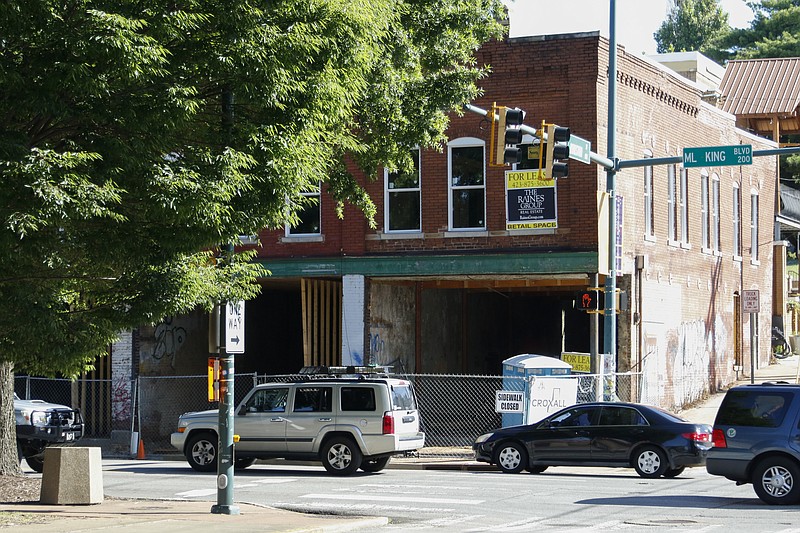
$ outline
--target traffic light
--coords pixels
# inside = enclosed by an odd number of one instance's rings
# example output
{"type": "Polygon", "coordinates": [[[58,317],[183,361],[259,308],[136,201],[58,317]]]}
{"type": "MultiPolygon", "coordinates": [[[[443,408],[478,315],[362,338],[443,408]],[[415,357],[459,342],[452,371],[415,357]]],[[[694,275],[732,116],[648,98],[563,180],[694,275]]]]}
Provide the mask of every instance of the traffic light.
{"type": "Polygon", "coordinates": [[[600,292],[601,291],[589,289],[576,294],[575,303],[575,308],[581,310],[586,311],[595,312],[601,309],[600,292]]]}
{"type": "Polygon", "coordinates": [[[568,176],[568,163],[565,161],[558,161],[569,157],[569,147],[566,143],[569,141],[571,133],[569,128],[561,127],[550,123],[547,128],[547,146],[545,166],[544,170],[546,179],[550,179],[568,176]]]}
{"type": "Polygon", "coordinates": [[[523,157],[522,148],[518,146],[522,141],[523,132],[520,127],[524,123],[525,112],[518,108],[511,109],[503,107],[499,109],[499,123],[497,134],[495,161],[497,165],[515,164],[521,162],[523,157]]]}

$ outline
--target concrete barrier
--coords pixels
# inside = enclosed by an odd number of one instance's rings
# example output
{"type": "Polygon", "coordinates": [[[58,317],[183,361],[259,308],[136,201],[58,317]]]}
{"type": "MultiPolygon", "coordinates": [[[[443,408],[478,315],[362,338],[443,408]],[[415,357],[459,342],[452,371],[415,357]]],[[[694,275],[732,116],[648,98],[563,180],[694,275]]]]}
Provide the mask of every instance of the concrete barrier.
{"type": "Polygon", "coordinates": [[[40,496],[40,503],[59,505],[98,504],[103,502],[102,457],[100,447],[47,447],[44,452],[44,464],[40,496]]]}

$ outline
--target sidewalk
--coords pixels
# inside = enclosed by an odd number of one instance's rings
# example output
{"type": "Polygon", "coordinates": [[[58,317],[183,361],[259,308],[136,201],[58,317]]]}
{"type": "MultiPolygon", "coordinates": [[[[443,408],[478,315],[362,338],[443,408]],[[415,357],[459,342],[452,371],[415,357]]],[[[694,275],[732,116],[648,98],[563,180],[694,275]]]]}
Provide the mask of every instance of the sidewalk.
{"type": "Polygon", "coordinates": [[[353,518],[330,515],[312,515],[247,504],[236,504],[241,514],[235,515],[211,514],[210,509],[214,503],[204,501],[138,500],[107,499],[96,505],[74,505],[0,504],[0,529],[13,528],[14,532],[38,533],[103,531],[111,529],[122,529],[131,532],[149,532],[165,530],[175,533],[206,531],[221,532],[313,532],[334,533],[381,527],[389,523],[386,517],[353,518]],[[14,513],[7,520],[4,513],[14,513]]]}
{"type": "MultiPolygon", "coordinates": [[[[798,369],[800,365],[800,356],[794,355],[782,360],[778,359],[775,363],[762,368],[755,369],[753,382],[760,383],[767,381],[784,381],[790,383],[797,383],[798,369]]],[[[698,405],[680,412],[680,416],[692,422],[705,423],[713,425],[716,414],[725,393],[721,392],[712,395],[698,405]]],[[[748,367],[735,384],[739,385],[751,383],[748,367]]]]}
{"type": "MultiPolygon", "coordinates": [[[[0,529],[13,528],[15,532],[37,533],[102,531],[113,528],[123,528],[131,532],[149,532],[167,527],[171,533],[196,532],[200,530],[219,532],[291,531],[336,533],[367,528],[375,529],[387,524],[389,519],[383,517],[365,518],[328,515],[310,515],[250,504],[236,503],[240,514],[223,515],[210,513],[212,501],[107,499],[96,505],[44,505],[36,503],[0,504],[0,529]]],[[[464,470],[495,469],[491,466],[462,458],[443,457],[393,458],[389,468],[443,470],[464,470]]],[[[755,371],[754,382],[775,381],[796,382],[800,365],[800,356],[796,355],[755,371]]],[[[681,412],[681,416],[691,421],[712,424],[724,393],[717,393],[696,406],[681,412]]],[[[736,384],[750,383],[750,378],[744,374],[736,384]]]]}

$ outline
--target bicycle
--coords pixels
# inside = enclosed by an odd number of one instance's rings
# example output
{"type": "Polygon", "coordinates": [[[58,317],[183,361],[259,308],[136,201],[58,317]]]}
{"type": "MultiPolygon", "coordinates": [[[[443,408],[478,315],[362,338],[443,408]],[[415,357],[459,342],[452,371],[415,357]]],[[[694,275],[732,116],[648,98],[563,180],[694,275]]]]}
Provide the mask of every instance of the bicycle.
{"type": "Polygon", "coordinates": [[[792,349],[790,345],[780,329],[777,327],[772,327],[772,355],[778,359],[785,359],[793,354],[792,349]]]}

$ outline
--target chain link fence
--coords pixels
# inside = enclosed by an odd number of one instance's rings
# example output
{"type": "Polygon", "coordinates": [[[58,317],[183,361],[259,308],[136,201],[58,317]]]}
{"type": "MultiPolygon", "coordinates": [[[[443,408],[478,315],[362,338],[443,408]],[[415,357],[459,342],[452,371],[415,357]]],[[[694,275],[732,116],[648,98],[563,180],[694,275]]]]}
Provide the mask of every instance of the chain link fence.
{"type": "MultiPolygon", "coordinates": [[[[130,432],[138,432],[151,454],[178,454],[170,443],[170,434],[176,430],[178,417],[187,412],[217,409],[217,403],[208,401],[208,377],[202,376],[144,377],[125,383],[84,379],[75,380],[15,377],[15,391],[21,398],[38,399],[80,408],[86,423],[86,438],[110,439],[115,430],[129,438],[130,432]]],[[[470,448],[475,437],[503,426],[503,415],[495,411],[496,391],[529,392],[537,377],[526,377],[422,374],[396,375],[414,383],[422,429],[426,434],[426,448],[420,451],[420,456],[444,456],[461,457],[472,454],[470,448]]],[[[651,403],[650,398],[641,397],[640,374],[625,374],[553,376],[549,379],[577,379],[577,403],[586,403],[602,396],[604,401],[627,401],[651,403]]],[[[234,396],[237,405],[255,385],[270,382],[289,382],[301,379],[301,375],[274,375],[236,374],[234,396]]]]}

